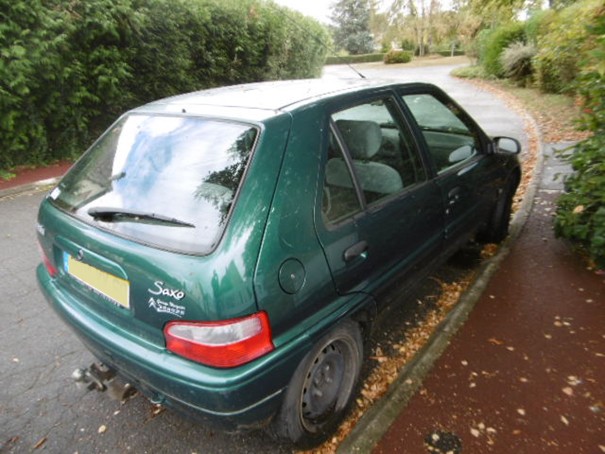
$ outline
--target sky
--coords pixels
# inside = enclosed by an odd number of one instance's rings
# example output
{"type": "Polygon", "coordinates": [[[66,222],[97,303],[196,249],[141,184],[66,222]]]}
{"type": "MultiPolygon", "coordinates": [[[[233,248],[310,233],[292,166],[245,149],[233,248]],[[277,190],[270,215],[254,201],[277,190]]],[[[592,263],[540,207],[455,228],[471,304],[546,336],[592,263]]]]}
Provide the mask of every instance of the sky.
{"type": "Polygon", "coordinates": [[[311,16],[326,24],[330,23],[329,17],[331,14],[330,8],[333,3],[333,0],[273,0],[278,4],[285,6],[298,11],[306,15],[311,16]]]}
{"type": "MultiPolygon", "coordinates": [[[[337,0],[273,0],[278,4],[285,6],[298,11],[306,15],[311,16],[326,24],[330,24],[331,7],[337,0]]],[[[441,5],[448,10],[451,4],[451,0],[442,0],[441,5]]],[[[380,4],[384,10],[386,5],[390,5],[391,2],[387,0],[381,0],[380,4]]]]}

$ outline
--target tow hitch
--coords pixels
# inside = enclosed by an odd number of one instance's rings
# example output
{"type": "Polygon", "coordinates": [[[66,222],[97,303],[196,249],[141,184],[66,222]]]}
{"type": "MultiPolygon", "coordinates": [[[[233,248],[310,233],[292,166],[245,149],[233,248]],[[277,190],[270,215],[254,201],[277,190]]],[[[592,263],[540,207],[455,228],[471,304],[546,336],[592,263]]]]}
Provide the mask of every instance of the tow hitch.
{"type": "Polygon", "coordinates": [[[87,368],[78,368],[72,373],[72,377],[79,388],[91,390],[96,390],[100,392],[108,392],[110,397],[119,401],[124,401],[131,397],[136,393],[136,389],[132,385],[121,380],[117,375],[116,371],[101,363],[94,363],[87,368]]]}

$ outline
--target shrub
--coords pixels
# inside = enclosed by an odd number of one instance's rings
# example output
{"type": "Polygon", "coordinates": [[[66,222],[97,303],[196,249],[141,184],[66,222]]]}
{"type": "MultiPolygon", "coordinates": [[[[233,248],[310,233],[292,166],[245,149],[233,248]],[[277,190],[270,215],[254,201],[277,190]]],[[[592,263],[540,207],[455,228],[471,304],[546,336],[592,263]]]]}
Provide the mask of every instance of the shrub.
{"type": "Polygon", "coordinates": [[[500,58],[505,49],[511,44],[518,41],[525,42],[525,35],[523,23],[514,22],[500,26],[494,29],[481,33],[480,36],[479,60],[488,74],[498,77],[504,77],[505,75],[500,58]]]}
{"type": "Polygon", "coordinates": [[[538,87],[543,91],[557,93],[573,91],[573,83],[579,72],[580,58],[588,35],[586,27],[598,16],[598,9],[602,4],[602,0],[586,0],[574,4],[554,14],[546,16],[537,33],[537,44],[538,50],[534,63],[538,87]]]}
{"type": "Polygon", "coordinates": [[[490,76],[487,75],[484,68],[479,65],[470,65],[472,66],[467,66],[456,68],[450,73],[455,77],[472,79],[476,78],[483,79],[489,79],[490,76]]]}
{"type": "Polygon", "coordinates": [[[384,64],[394,64],[407,63],[411,61],[412,57],[410,53],[406,51],[400,50],[392,50],[384,55],[384,64]]]}
{"type": "Polygon", "coordinates": [[[572,240],[585,250],[600,268],[605,268],[605,139],[603,135],[595,136],[579,144],[569,159],[575,172],[566,182],[566,192],[558,199],[555,223],[555,230],[556,234],[572,240]]]}
{"type": "Polygon", "coordinates": [[[558,13],[552,9],[548,9],[544,10],[534,10],[525,23],[525,32],[528,43],[537,44],[539,36],[545,34],[548,29],[549,25],[558,13]]]}
{"type": "Polygon", "coordinates": [[[521,83],[531,77],[533,71],[532,64],[532,60],[536,53],[536,49],[534,45],[521,42],[514,42],[503,51],[500,58],[500,62],[505,76],[521,83]]]}
{"type": "Polygon", "coordinates": [[[575,172],[566,182],[566,192],[559,198],[555,221],[555,234],[572,240],[584,248],[598,267],[605,270],[605,64],[605,8],[603,7],[597,12],[595,25],[589,28],[590,34],[588,40],[591,49],[586,53],[582,62],[582,72],[580,76],[579,93],[584,98],[584,108],[583,127],[593,133],[591,137],[579,143],[574,152],[567,156],[575,172]]]}

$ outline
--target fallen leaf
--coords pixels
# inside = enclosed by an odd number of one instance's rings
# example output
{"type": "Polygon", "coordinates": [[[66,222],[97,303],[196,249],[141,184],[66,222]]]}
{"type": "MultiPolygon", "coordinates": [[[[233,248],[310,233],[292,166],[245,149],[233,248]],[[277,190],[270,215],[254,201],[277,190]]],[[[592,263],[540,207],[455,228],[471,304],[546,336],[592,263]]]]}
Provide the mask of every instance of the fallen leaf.
{"type": "Polygon", "coordinates": [[[37,449],[43,446],[47,440],[47,437],[43,437],[32,447],[35,449],[37,449]]]}
{"type": "Polygon", "coordinates": [[[470,430],[471,434],[475,437],[479,437],[480,435],[480,431],[474,428],[471,428],[470,430]]]}
{"type": "Polygon", "coordinates": [[[573,396],[573,389],[570,387],[566,387],[561,390],[565,393],[565,394],[569,396],[573,396]]]}
{"type": "Polygon", "coordinates": [[[19,441],[20,437],[18,435],[10,438],[5,446],[7,446],[11,444],[13,444],[19,441]]]}
{"type": "Polygon", "coordinates": [[[165,411],[165,407],[162,406],[162,405],[156,404],[158,405],[154,405],[154,407],[152,411],[152,417],[154,417],[165,411]]]}
{"type": "Polygon", "coordinates": [[[569,422],[566,417],[561,415],[561,417],[560,418],[563,423],[567,426],[569,426],[569,422]]]}
{"type": "Polygon", "coordinates": [[[369,358],[376,361],[380,363],[383,363],[387,361],[389,359],[385,356],[370,356],[369,358]]]}
{"type": "Polygon", "coordinates": [[[517,411],[517,413],[521,415],[521,416],[525,416],[526,415],[526,411],[522,408],[518,408],[517,411]]]}
{"type": "Polygon", "coordinates": [[[491,338],[487,341],[495,345],[503,345],[504,342],[499,340],[495,338],[491,338]]]}

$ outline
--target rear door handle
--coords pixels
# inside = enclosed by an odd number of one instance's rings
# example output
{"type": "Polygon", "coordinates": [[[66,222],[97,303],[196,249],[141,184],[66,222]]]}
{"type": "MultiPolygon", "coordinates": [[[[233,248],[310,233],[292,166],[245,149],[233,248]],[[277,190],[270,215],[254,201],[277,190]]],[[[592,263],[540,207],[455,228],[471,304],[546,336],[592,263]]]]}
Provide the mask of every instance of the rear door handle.
{"type": "Polygon", "coordinates": [[[367,241],[363,240],[351,246],[344,251],[344,255],[343,257],[345,262],[349,262],[358,257],[363,255],[368,249],[368,245],[367,241]]]}

